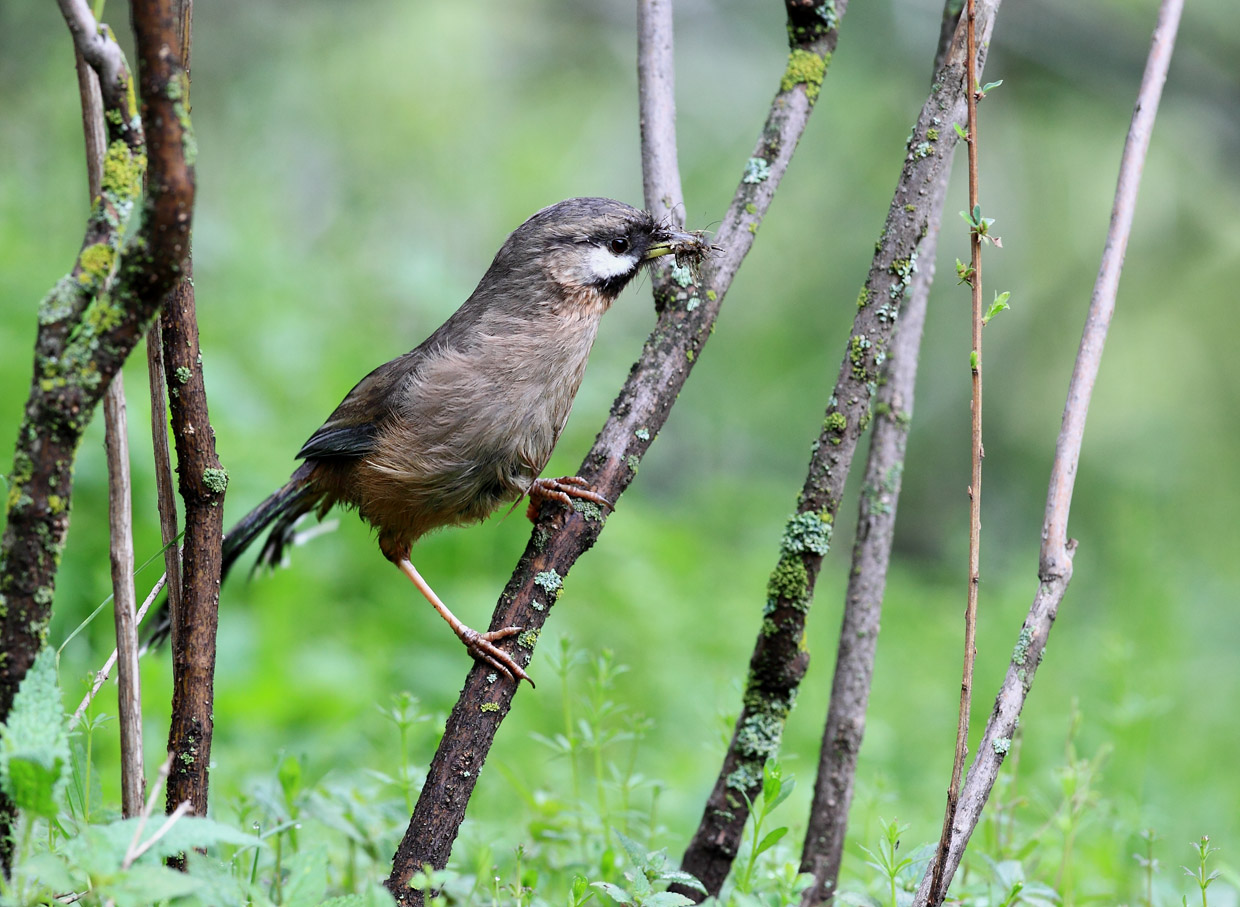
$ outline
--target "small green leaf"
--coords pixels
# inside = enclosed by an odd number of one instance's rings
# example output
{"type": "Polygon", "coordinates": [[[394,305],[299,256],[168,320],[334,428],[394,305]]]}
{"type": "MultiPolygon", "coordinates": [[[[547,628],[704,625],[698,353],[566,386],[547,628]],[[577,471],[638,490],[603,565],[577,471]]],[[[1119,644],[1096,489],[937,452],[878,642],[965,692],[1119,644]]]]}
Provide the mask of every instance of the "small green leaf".
{"type": "Polygon", "coordinates": [[[1010,308],[1008,301],[1010,297],[1010,291],[1006,291],[1001,294],[997,293],[994,300],[986,313],[982,319],[982,324],[987,324],[989,320],[1002,311],[1010,308]]]}
{"type": "Polygon", "coordinates": [[[960,139],[967,141],[969,138],[967,129],[959,123],[955,123],[954,128],[960,139]]]}
{"type": "Polygon", "coordinates": [[[993,89],[1003,85],[1003,81],[1001,78],[1000,80],[989,82],[982,86],[980,89],[981,94],[984,95],[993,89]]]}
{"type": "Polygon", "coordinates": [[[788,827],[781,827],[773,830],[763,837],[757,847],[756,853],[761,854],[773,847],[787,834],[788,827]]]}
{"type": "Polygon", "coordinates": [[[643,901],[644,907],[691,907],[696,902],[684,895],[668,891],[664,891],[655,894],[643,901]]]}
{"type": "Polygon", "coordinates": [[[979,359],[977,351],[973,350],[970,354],[970,365],[972,371],[978,371],[979,359]]]}
{"type": "Polygon", "coordinates": [[[591,886],[601,890],[619,904],[624,905],[630,905],[634,904],[634,898],[624,889],[611,883],[605,882],[594,882],[591,886]]]}

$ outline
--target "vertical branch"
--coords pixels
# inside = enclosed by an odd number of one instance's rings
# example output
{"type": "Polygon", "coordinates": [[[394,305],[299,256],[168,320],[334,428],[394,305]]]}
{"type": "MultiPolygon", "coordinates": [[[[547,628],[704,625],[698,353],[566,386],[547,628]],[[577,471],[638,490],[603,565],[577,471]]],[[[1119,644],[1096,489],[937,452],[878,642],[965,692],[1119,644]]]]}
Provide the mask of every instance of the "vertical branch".
{"type": "Polygon", "coordinates": [[[1056,615],[1071,580],[1075,542],[1067,537],[1067,523],[1085,423],[1107,333],[1114,312],[1120,274],[1134,216],[1141,175],[1183,8],[1183,0],[1163,0],[1120,164],[1109,228],[1069,386],[1049,484],[1039,563],[1039,583],[975,757],[960,792],[948,849],[923,878],[912,907],[941,904],[1011,745],[1019,716],[1031,687],[1056,615]]]}
{"type": "MultiPolygon", "coordinates": [[[[156,319],[147,332],[146,341],[149,392],[151,407],[151,429],[157,501],[162,543],[164,549],[165,573],[169,612],[173,615],[172,628],[176,629],[175,615],[180,613],[181,591],[181,553],[177,540],[179,533],[168,434],[168,407],[165,387],[166,379],[163,356],[163,338],[160,319],[156,319]]],[[[175,637],[172,642],[175,648],[175,637]]]]}
{"type": "MultiPolygon", "coordinates": [[[[110,562],[118,659],[118,711],[120,734],[122,809],[124,817],[132,817],[141,810],[144,790],[142,751],[141,699],[137,659],[137,632],[135,616],[134,563],[130,471],[123,380],[118,374],[110,384],[104,398],[105,442],[108,469],[110,562]]],[[[107,141],[103,115],[103,102],[97,74],[88,65],[80,52],[74,49],[85,140],[89,200],[91,205],[102,191],[103,163],[107,141]]]]}
{"type": "Polygon", "coordinates": [[[644,200],[648,211],[658,220],[672,220],[678,227],[684,224],[684,202],[677,157],[673,21],[672,0],[638,0],[638,84],[644,200]]]}
{"type": "MultiPolygon", "coordinates": [[[[936,900],[941,899],[942,868],[949,842],[966,758],[974,667],[980,561],[982,446],[982,289],[981,253],[982,235],[976,223],[970,231],[971,259],[971,376],[972,390],[971,413],[971,480],[968,492],[970,501],[969,564],[961,690],[954,757],[940,842],[933,864],[934,871],[931,889],[936,900]]],[[[980,222],[979,207],[977,109],[978,82],[974,62],[974,50],[976,46],[974,0],[968,0],[965,15],[969,65],[966,74],[969,217],[980,222]]]]}
{"type": "MultiPolygon", "coordinates": [[[[223,529],[222,506],[228,478],[217,457],[207,403],[197,329],[191,258],[187,256],[182,276],[166,300],[162,319],[163,357],[167,373],[173,434],[177,455],[180,491],[186,512],[180,609],[172,615],[173,694],[168,749],[175,758],[167,789],[167,809],[170,813],[187,800],[196,816],[207,814],[209,780],[208,769],[213,729],[213,690],[223,529]]],[[[170,44],[186,74],[182,103],[190,109],[189,53],[192,37],[190,0],[174,0],[168,14],[175,34],[170,44]]]]}
{"type": "Polygon", "coordinates": [[[121,375],[117,375],[104,398],[106,444],[109,478],[110,555],[112,576],[117,647],[118,712],[120,737],[122,812],[126,818],[137,816],[142,809],[145,791],[142,757],[142,716],[138,664],[138,645],[133,576],[134,568],[129,450],[127,438],[126,404],[121,375]]]}
{"type": "MultiPolygon", "coordinates": [[[[800,871],[813,875],[813,883],[802,892],[801,905],[808,907],[830,900],[836,888],[854,788],[857,759],[864,733],[887,573],[891,553],[908,436],[913,411],[918,360],[930,289],[934,280],[938,233],[951,170],[946,164],[927,187],[924,203],[929,210],[928,232],[919,252],[919,265],[895,330],[873,408],[874,425],[858,509],[858,519],[828,710],[822,738],[818,768],[801,859],[800,871]]],[[[939,70],[951,46],[960,12],[959,0],[947,0],[932,82],[941,76],[939,70]]]]}

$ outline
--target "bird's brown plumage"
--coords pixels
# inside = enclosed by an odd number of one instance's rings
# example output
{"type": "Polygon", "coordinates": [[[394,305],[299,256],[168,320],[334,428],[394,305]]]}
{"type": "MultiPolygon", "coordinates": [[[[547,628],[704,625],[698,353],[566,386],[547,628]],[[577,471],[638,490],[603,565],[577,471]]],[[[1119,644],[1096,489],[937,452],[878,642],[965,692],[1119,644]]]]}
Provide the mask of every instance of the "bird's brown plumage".
{"type": "MultiPolygon", "coordinates": [[[[708,248],[699,236],[664,228],[645,212],[609,199],[581,198],[558,203],[535,214],[508,236],[472,295],[440,328],[413,350],[376,368],[356,385],[297,454],[304,461],[286,485],[239,522],[225,539],[224,571],[267,525],[273,526],[259,562],[278,562],[298,517],[315,510],[320,516],[336,503],[352,507],[377,530],[380,548],[388,559],[405,569],[413,542],[433,529],[479,521],[503,504],[540,490],[538,477],[564,428],[603,314],[645,261],[664,253],[701,258],[708,248]]],[[[458,622],[453,625],[474,653],[508,672],[515,667],[506,654],[465,638],[458,622]]],[[[446,611],[427,589],[422,590],[442,612],[446,611]]]]}

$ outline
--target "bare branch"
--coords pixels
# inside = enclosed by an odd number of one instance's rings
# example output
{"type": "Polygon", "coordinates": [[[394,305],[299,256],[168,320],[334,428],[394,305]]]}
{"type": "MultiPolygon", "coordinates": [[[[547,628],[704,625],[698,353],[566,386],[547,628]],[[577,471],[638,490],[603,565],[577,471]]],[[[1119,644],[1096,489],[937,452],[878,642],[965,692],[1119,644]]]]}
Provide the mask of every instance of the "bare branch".
{"type": "Polygon", "coordinates": [[[638,79],[644,199],[648,211],[658,220],[666,220],[684,226],[684,203],[677,157],[672,0],[638,0],[638,79]]]}
{"type": "Polygon", "coordinates": [[[122,377],[118,374],[105,396],[104,403],[109,480],[110,554],[118,659],[118,708],[121,760],[122,815],[132,817],[141,809],[144,791],[141,695],[138,668],[138,646],[133,577],[134,565],[131,495],[126,409],[122,377]]]}
{"type": "MultiPolygon", "coordinates": [[[[208,771],[213,733],[213,699],[223,527],[222,518],[227,476],[216,454],[214,433],[210,422],[199,343],[192,272],[192,257],[187,256],[181,278],[164,303],[162,320],[163,358],[167,371],[173,433],[177,453],[179,484],[185,515],[182,585],[179,609],[172,614],[173,694],[168,749],[174,756],[175,770],[168,780],[167,809],[171,814],[188,800],[195,815],[206,815],[208,806],[208,771]]],[[[192,3],[188,0],[172,0],[172,49],[186,71],[192,39],[192,3]]],[[[187,74],[183,104],[190,106],[190,86],[187,74]]]]}
{"type": "Polygon", "coordinates": [[[1015,732],[1016,724],[1043,653],[1051,627],[1071,579],[1075,542],[1067,538],[1067,519],[1088,408],[1106,336],[1113,315],[1124,254],[1133,219],[1142,170],[1183,7],[1183,0],[1163,0],[1121,161],[1111,221],[1069,389],[1051,473],[1040,557],[1038,589],[1020,632],[1013,654],[975,757],[962,788],[943,868],[943,882],[938,899],[932,898],[932,872],[928,870],[913,901],[914,907],[940,903],[976,826],[1015,732]]]}
{"type": "MultiPolygon", "coordinates": [[[[665,421],[706,340],[731,281],[750,247],[809,118],[837,35],[836,31],[794,23],[790,12],[790,29],[795,35],[794,49],[755,148],[715,239],[723,250],[705,263],[695,282],[686,274],[665,290],[656,282],[654,291],[659,318],[579,473],[609,500],[616,501],[634,478],[640,460],[665,421]]],[[[428,865],[444,868],[481,767],[514,695],[514,686],[476,663],[449,718],[406,833],[396,853],[387,887],[401,902],[422,903],[422,894],[406,887],[413,873],[428,865]]],[[[569,512],[545,505],[530,540],[495,610],[490,627],[521,626],[527,629],[518,639],[520,647],[531,651],[570,566],[596,542],[606,516],[590,508],[569,512]]]]}
{"type": "MultiPolygon", "coordinates": [[[[813,875],[813,883],[802,892],[801,905],[808,907],[830,900],[837,884],[855,781],[856,765],[865,727],[887,572],[891,553],[909,429],[912,420],[919,352],[930,289],[934,280],[938,233],[951,170],[945,165],[927,190],[924,203],[929,208],[929,228],[919,252],[919,266],[897,322],[873,408],[874,424],[858,509],[858,518],[828,711],[822,738],[817,776],[801,858],[801,871],[813,875]]],[[[943,18],[953,26],[943,28],[932,72],[935,80],[952,41],[959,0],[947,0],[943,18]]]]}

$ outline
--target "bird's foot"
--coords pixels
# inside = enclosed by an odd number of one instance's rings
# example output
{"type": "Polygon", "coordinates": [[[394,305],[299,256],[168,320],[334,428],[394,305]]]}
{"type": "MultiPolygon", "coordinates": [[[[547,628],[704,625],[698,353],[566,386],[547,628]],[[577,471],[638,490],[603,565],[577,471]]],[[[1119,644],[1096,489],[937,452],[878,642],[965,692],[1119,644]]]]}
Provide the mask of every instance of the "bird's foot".
{"type": "Polygon", "coordinates": [[[520,627],[511,626],[484,633],[480,633],[464,625],[453,628],[466,647],[472,657],[493,667],[511,680],[526,680],[533,688],[534,682],[522,667],[505,651],[493,643],[508,638],[522,632],[520,627]]]}
{"type": "Polygon", "coordinates": [[[573,498],[588,501],[602,507],[614,510],[614,505],[605,497],[595,491],[586,480],[578,476],[567,476],[558,478],[536,478],[528,490],[530,502],[527,511],[527,517],[532,521],[536,520],[541,504],[547,500],[553,500],[571,508],[573,498]]]}

